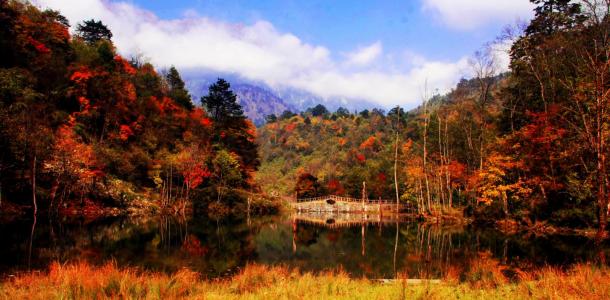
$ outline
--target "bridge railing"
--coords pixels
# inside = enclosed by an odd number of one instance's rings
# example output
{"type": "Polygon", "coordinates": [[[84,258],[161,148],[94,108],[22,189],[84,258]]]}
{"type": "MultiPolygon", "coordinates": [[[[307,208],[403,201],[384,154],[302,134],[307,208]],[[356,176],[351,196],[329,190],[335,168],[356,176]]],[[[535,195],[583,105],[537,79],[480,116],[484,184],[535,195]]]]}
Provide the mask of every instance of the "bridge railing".
{"type": "Polygon", "coordinates": [[[325,201],[330,200],[346,202],[355,202],[359,203],[362,202],[362,199],[332,195],[328,195],[330,196],[325,196],[310,198],[305,198],[297,199],[297,203],[315,202],[320,201],[325,201]]]}
{"type": "MultiPolygon", "coordinates": [[[[297,199],[295,203],[303,203],[323,201],[333,200],[337,202],[362,203],[362,199],[347,197],[332,195],[325,196],[310,198],[305,198],[297,199]]],[[[377,199],[379,200],[373,199],[367,199],[364,203],[371,204],[380,204],[384,205],[389,204],[395,204],[396,202],[395,200],[377,199]]]]}

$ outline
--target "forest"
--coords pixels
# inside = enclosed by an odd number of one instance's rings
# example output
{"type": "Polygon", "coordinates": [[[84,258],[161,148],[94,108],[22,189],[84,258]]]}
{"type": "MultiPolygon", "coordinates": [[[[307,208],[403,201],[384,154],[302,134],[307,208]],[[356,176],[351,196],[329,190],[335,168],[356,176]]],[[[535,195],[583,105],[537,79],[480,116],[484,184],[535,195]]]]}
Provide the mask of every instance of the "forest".
{"type": "Polygon", "coordinates": [[[96,215],[104,207],[116,207],[122,210],[144,204],[157,210],[183,211],[196,199],[206,198],[198,204],[216,203],[221,211],[232,207],[231,200],[225,197],[227,187],[245,190],[251,188],[251,179],[259,164],[255,140],[256,128],[244,115],[228,82],[220,79],[210,87],[208,95],[201,99],[202,107],[194,104],[178,71],[173,67],[159,73],[151,64],[136,57],[127,59],[118,54],[112,42],[112,32],[100,21],[90,20],[76,25],[74,37],[69,34],[70,24],[59,12],[50,10],[41,11],[32,5],[18,1],[0,1],[0,142],[0,198],[3,204],[27,205],[35,214],[39,208],[52,213],[73,211],[72,206],[96,215]],[[197,196],[207,188],[206,197],[197,196]]]}
{"type": "Polygon", "coordinates": [[[39,206],[53,213],[74,206],[113,207],[126,208],[144,202],[156,202],[159,209],[183,210],[194,203],[223,211],[234,206],[235,197],[224,197],[233,190],[261,193],[280,201],[286,197],[301,197],[331,194],[361,197],[362,182],[368,183],[367,198],[388,199],[414,204],[421,216],[459,213],[479,221],[504,219],[530,228],[541,224],[578,228],[597,227],[602,237],[607,227],[609,182],[606,162],[609,118],[609,46],[608,4],[602,2],[538,1],[534,19],[528,24],[507,28],[499,39],[512,41],[510,72],[499,74],[493,48],[485,47],[470,59],[473,79],[463,79],[449,94],[426,94],[420,106],[407,112],[398,106],[386,112],[380,109],[351,112],[343,107],[331,113],[321,104],[299,114],[288,111],[279,116],[268,116],[266,124],[257,129],[244,115],[228,82],[219,79],[198,104],[192,99],[175,67],[160,72],[139,56],[127,59],[119,55],[112,42],[112,32],[100,21],[90,20],[76,25],[74,37],[69,34],[70,24],[58,11],[41,10],[21,1],[3,1],[1,14],[0,105],[2,153],[0,157],[0,198],[2,202],[30,206],[35,214],[39,206]]]}
{"type": "MultiPolygon", "coordinates": [[[[354,110],[347,99],[337,110],[330,97],[308,109],[261,116],[289,108],[308,106],[285,102],[270,89],[242,83],[257,98],[242,102],[231,85],[240,73],[220,74],[205,84],[206,94],[195,99],[188,68],[160,65],[143,54],[129,54],[119,44],[120,27],[92,17],[70,24],[73,16],[23,0],[0,0],[0,228],[4,247],[0,247],[0,298],[123,299],[276,299],[412,299],[482,298],[605,299],[610,296],[608,217],[610,210],[610,21],[610,0],[531,0],[532,19],[509,26],[467,60],[469,69],[453,88],[441,91],[425,82],[418,102],[406,108],[400,105],[354,110]],[[501,67],[498,45],[508,45],[509,68],[501,67]],[[255,111],[256,124],[245,115],[255,111]],[[256,106],[266,96],[270,102],[256,106]]],[[[257,31],[241,23],[219,22],[232,36],[216,45],[221,49],[235,41],[279,43],[284,52],[296,45],[321,57],[326,66],[361,70],[381,56],[381,41],[363,53],[375,58],[336,52],[349,60],[336,64],[325,47],[312,47],[291,34],[280,34],[269,21],[255,23],[257,31]]],[[[215,26],[215,21],[189,11],[177,22],[130,2],[103,1],[102,9],[131,9],[162,25],[215,26]]],[[[248,62],[268,57],[283,65],[283,54],[262,51],[251,55],[248,62]]],[[[319,97],[304,90],[286,90],[282,97],[319,97]]],[[[373,81],[367,89],[386,95],[373,81]]],[[[298,69],[313,62],[298,62],[298,69]]]]}
{"type": "Polygon", "coordinates": [[[449,94],[428,94],[418,108],[408,111],[397,106],[386,113],[380,109],[351,112],[343,107],[331,113],[322,104],[298,115],[288,111],[280,116],[270,116],[266,125],[259,130],[262,165],[256,177],[261,187],[268,192],[299,197],[332,194],[362,197],[362,182],[366,182],[369,199],[393,199],[414,204],[421,215],[455,214],[456,207],[477,222],[509,221],[503,225],[533,229],[543,226],[582,228],[596,227],[600,236],[604,238],[608,216],[609,182],[607,168],[610,82],[608,2],[532,1],[537,4],[534,19],[528,24],[506,28],[498,39],[514,41],[510,50],[510,72],[499,73],[493,47],[486,47],[474,54],[469,63],[475,78],[462,80],[449,94]],[[278,181],[274,174],[281,174],[278,181]]]}

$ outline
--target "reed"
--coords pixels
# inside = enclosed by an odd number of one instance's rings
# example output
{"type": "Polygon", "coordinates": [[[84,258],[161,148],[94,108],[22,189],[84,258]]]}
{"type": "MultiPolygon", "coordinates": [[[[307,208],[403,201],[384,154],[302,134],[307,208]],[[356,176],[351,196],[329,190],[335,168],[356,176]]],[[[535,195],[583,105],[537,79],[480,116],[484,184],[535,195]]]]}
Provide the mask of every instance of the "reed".
{"type": "MultiPolygon", "coordinates": [[[[364,279],[355,279],[340,271],[317,274],[307,273],[281,266],[273,267],[258,265],[248,265],[238,274],[230,278],[219,280],[204,280],[197,273],[184,269],[170,275],[145,271],[135,268],[120,268],[114,263],[96,267],[83,262],[65,265],[53,263],[47,272],[35,272],[20,274],[0,283],[0,299],[318,299],[507,299],[610,299],[610,273],[607,268],[582,264],[565,271],[554,268],[544,268],[536,272],[519,274],[519,282],[507,280],[501,272],[491,271],[478,279],[469,276],[465,281],[445,280],[439,284],[427,283],[407,284],[405,279],[381,283],[364,279]]],[[[474,273],[496,267],[483,262],[470,270],[474,273]]]]}

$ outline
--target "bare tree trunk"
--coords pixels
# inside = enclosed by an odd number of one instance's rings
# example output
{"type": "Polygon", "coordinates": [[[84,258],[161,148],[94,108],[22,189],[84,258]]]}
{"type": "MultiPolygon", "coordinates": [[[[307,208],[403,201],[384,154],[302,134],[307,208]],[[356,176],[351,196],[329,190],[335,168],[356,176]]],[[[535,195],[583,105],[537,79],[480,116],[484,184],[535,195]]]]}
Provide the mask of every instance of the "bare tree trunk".
{"type": "Polygon", "coordinates": [[[418,213],[421,215],[423,215],[425,210],[425,205],[423,193],[423,189],[422,185],[421,178],[418,178],[418,201],[418,213]]]}
{"type": "Polygon", "coordinates": [[[439,163],[439,168],[437,172],[440,196],[444,206],[447,203],[445,195],[444,186],[442,182],[443,172],[445,168],[445,154],[443,150],[443,146],[442,123],[442,119],[440,116],[440,111],[437,112],[438,127],[438,131],[439,163]]]}
{"type": "Polygon", "coordinates": [[[398,150],[399,138],[400,116],[400,108],[401,107],[397,106],[397,116],[396,135],[395,146],[394,167],[394,179],[395,183],[396,203],[396,213],[398,213],[399,207],[399,191],[397,174],[398,160],[398,150]]]}
{"type": "Polygon", "coordinates": [[[220,203],[222,195],[221,192],[222,194],[221,187],[225,184],[221,183],[223,182],[223,175],[221,171],[220,177],[220,181],[217,187],[217,203],[220,203]]]}
{"type": "Polygon", "coordinates": [[[297,225],[296,216],[293,216],[292,223],[292,246],[293,254],[296,253],[297,249],[297,233],[298,229],[297,225]]]}
{"type": "Polygon", "coordinates": [[[36,189],[36,169],[37,159],[36,155],[34,155],[31,170],[31,179],[32,193],[33,213],[35,217],[37,214],[38,206],[37,208],[36,189]]]}
{"type": "Polygon", "coordinates": [[[168,201],[168,205],[171,202],[172,198],[173,180],[173,165],[170,164],[170,171],[169,186],[168,193],[169,191],[168,201]]]}
{"type": "Polygon", "coordinates": [[[448,121],[446,121],[445,124],[445,128],[444,132],[445,138],[444,151],[445,165],[445,169],[446,183],[449,200],[449,208],[452,208],[453,202],[453,194],[451,184],[451,175],[449,170],[450,158],[449,144],[448,125],[448,121]]]}
{"type": "Polygon", "coordinates": [[[479,154],[480,152],[479,160],[480,158],[479,165],[479,170],[482,170],[483,168],[483,160],[484,155],[483,150],[483,134],[481,131],[480,142],[480,149],[479,154]]]}
{"type": "Polygon", "coordinates": [[[444,189],[442,181],[442,170],[439,170],[438,174],[436,174],[436,181],[438,188],[441,207],[444,208],[446,203],[446,197],[445,199],[444,189]]]}
{"type": "Polygon", "coordinates": [[[396,203],[396,213],[398,213],[399,207],[399,191],[397,174],[397,170],[398,164],[397,166],[398,158],[398,149],[399,135],[397,131],[396,136],[395,148],[394,167],[394,179],[395,183],[396,203]]]}
{"type": "Polygon", "coordinates": [[[249,195],[247,199],[247,224],[249,228],[251,225],[250,210],[252,195],[249,195]]]}
{"type": "Polygon", "coordinates": [[[427,100],[428,99],[424,100],[424,122],[423,145],[423,169],[426,187],[426,192],[428,207],[428,211],[431,212],[431,202],[429,182],[428,178],[427,169],[427,141],[428,127],[428,123],[429,119],[427,109],[427,100]]]}
{"type": "Polygon", "coordinates": [[[366,182],[363,182],[362,197],[362,209],[364,213],[365,211],[365,199],[367,199],[368,198],[366,190],[366,182]]]}
{"type": "MultiPolygon", "coordinates": [[[[599,225],[598,238],[604,238],[606,234],[608,204],[608,200],[606,188],[607,182],[605,155],[605,143],[601,112],[602,110],[601,105],[598,106],[597,123],[597,174],[598,178],[597,182],[598,186],[597,198],[599,213],[599,225]]],[[[598,104],[601,104],[601,99],[598,99],[598,104]]]]}

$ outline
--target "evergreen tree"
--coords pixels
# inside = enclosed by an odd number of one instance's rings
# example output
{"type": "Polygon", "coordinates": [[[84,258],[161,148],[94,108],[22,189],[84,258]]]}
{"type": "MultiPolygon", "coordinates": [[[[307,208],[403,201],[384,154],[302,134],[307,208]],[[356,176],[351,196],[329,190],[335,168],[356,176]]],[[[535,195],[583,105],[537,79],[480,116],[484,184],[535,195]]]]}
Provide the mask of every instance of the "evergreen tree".
{"type": "Polygon", "coordinates": [[[368,119],[370,117],[370,113],[368,109],[366,109],[362,111],[358,114],[363,118],[368,119]]]}
{"type": "Polygon", "coordinates": [[[242,108],[237,102],[237,97],[230,88],[230,84],[225,79],[218,79],[218,81],[209,87],[209,91],[208,95],[201,98],[201,102],[208,112],[213,121],[214,127],[214,135],[213,140],[217,148],[224,148],[231,152],[238,154],[241,160],[244,179],[251,175],[247,173],[257,169],[259,165],[258,152],[258,146],[255,142],[255,130],[254,126],[245,116],[242,108]]]}
{"type": "Polygon", "coordinates": [[[293,112],[289,110],[285,110],[280,116],[280,120],[284,120],[289,119],[297,115],[293,113],[293,112]]]}
{"type": "Polygon", "coordinates": [[[398,128],[403,127],[405,126],[407,121],[406,119],[407,115],[401,107],[397,106],[393,108],[387,113],[387,118],[391,121],[393,129],[394,128],[398,128]],[[399,122],[396,121],[398,120],[399,122]]]}
{"type": "Polygon", "coordinates": [[[582,12],[581,4],[570,0],[531,0],[532,3],[538,5],[535,9],[535,17],[526,29],[526,34],[532,36],[530,35],[536,34],[549,35],[562,30],[569,30],[586,19],[582,12]]]}
{"type": "Polygon", "coordinates": [[[343,107],[339,107],[335,113],[338,117],[348,117],[350,114],[349,110],[343,107]]]}
{"type": "Polygon", "coordinates": [[[113,35],[106,25],[99,21],[92,20],[87,20],[82,23],[78,24],[76,29],[77,35],[81,38],[86,42],[90,44],[94,44],[101,40],[111,40],[113,35]]]}
{"type": "Polygon", "coordinates": [[[276,115],[275,114],[271,114],[266,116],[265,115],[265,119],[266,123],[274,123],[278,121],[278,119],[276,115]]]}
{"type": "Polygon", "coordinates": [[[318,117],[316,116],[324,116],[328,114],[329,114],[329,112],[325,106],[321,104],[319,104],[312,108],[311,107],[308,111],[312,114],[312,116],[318,117]]]}
{"type": "Polygon", "coordinates": [[[193,110],[194,108],[191,97],[187,90],[185,88],[185,84],[176,68],[173,65],[169,70],[165,77],[166,80],[169,87],[169,95],[176,103],[185,108],[189,110],[193,110]]]}
{"type": "Polygon", "coordinates": [[[237,97],[230,89],[230,84],[225,80],[219,78],[216,83],[215,83],[210,86],[208,95],[201,98],[201,102],[208,112],[216,124],[216,127],[221,127],[219,128],[228,127],[233,121],[243,121],[245,118],[242,107],[237,103],[237,97]]]}

